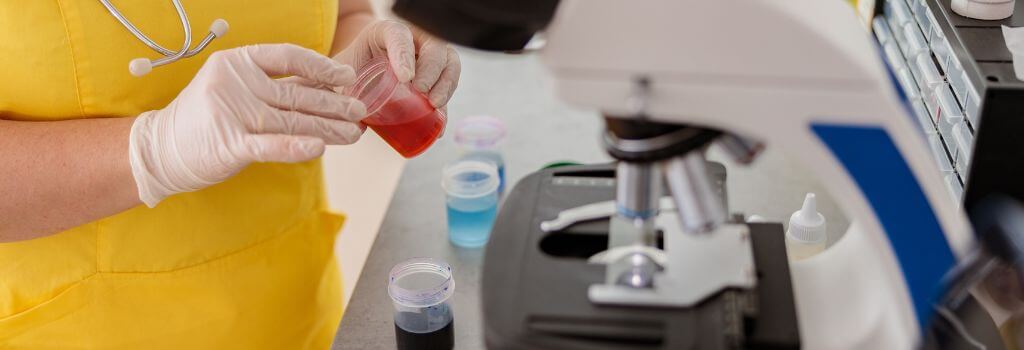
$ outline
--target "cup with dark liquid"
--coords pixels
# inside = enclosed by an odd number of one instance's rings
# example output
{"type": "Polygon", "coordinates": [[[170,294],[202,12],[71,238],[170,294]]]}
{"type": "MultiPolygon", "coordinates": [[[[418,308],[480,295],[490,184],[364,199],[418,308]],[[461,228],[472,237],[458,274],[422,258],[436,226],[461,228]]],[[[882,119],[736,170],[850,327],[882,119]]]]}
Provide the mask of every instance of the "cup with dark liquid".
{"type": "Polygon", "coordinates": [[[433,107],[426,95],[418,91],[409,82],[399,82],[386,57],[378,57],[358,68],[358,75],[355,83],[342,92],[347,95],[355,97],[364,103],[367,109],[367,116],[362,122],[375,132],[394,149],[406,158],[412,158],[422,153],[432,145],[445,128],[447,117],[440,111],[433,107]]]}
{"type": "Polygon", "coordinates": [[[440,260],[428,258],[414,258],[398,264],[390,272],[388,279],[388,293],[394,305],[394,323],[398,350],[451,350],[454,346],[453,311],[449,301],[454,292],[454,281],[451,266],[440,260]]]}

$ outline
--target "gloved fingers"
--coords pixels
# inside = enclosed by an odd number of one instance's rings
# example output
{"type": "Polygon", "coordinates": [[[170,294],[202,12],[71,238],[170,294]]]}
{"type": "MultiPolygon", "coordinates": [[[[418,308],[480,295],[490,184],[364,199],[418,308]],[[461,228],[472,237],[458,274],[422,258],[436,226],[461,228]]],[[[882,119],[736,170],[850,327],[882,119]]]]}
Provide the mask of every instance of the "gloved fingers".
{"type": "Polygon", "coordinates": [[[447,50],[447,45],[439,40],[428,37],[423,34],[423,42],[419,44],[416,65],[415,74],[412,81],[412,85],[419,91],[426,94],[435,84],[448,64],[449,56],[447,50]]]}
{"type": "Polygon", "coordinates": [[[385,50],[389,61],[399,81],[404,82],[410,82],[415,74],[416,60],[416,48],[411,30],[405,25],[396,21],[390,20],[375,22],[370,29],[372,37],[370,38],[371,50],[375,48],[385,50]]]}
{"type": "Polygon", "coordinates": [[[331,87],[316,81],[297,76],[290,76],[283,78],[275,79],[275,81],[285,84],[293,84],[312,88],[323,89],[330,89],[331,87]]]}
{"type": "Polygon", "coordinates": [[[345,145],[356,142],[362,134],[364,130],[360,123],[326,118],[302,113],[297,111],[268,108],[270,115],[255,133],[260,134],[278,134],[316,137],[328,144],[345,145]]]}
{"type": "MultiPolygon", "coordinates": [[[[437,137],[437,139],[440,139],[445,135],[447,123],[445,123],[444,127],[441,128],[440,132],[437,137]]],[[[446,105],[439,108],[438,108],[441,114],[445,116],[447,119],[447,107],[446,105]]]]}
{"type": "Polygon", "coordinates": [[[245,139],[245,157],[252,161],[263,162],[281,162],[292,163],[310,160],[321,156],[325,149],[324,141],[316,137],[275,134],[261,134],[257,135],[247,135],[245,139]]]}
{"type": "Polygon", "coordinates": [[[452,96],[459,82],[461,71],[461,63],[458,55],[453,48],[447,46],[447,64],[434,85],[431,88],[428,96],[433,106],[438,107],[445,106],[452,96]]]}
{"type": "Polygon", "coordinates": [[[344,94],[345,86],[337,86],[333,87],[314,81],[304,78],[296,76],[292,76],[288,77],[276,79],[275,80],[284,84],[291,84],[329,91],[332,91],[338,94],[344,94]]]}
{"type": "Polygon", "coordinates": [[[254,94],[270,106],[285,110],[297,111],[307,114],[334,119],[358,122],[366,116],[366,106],[357,99],[330,91],[308,87],[297,84],[282,83],[275,81],[263,87],[253,89],[254,94]]]}
{"type": "Polygon", "coordinates": [[[245,46],[240,49],[246,55],[261,69],[269,76],[290,75],[298,76],[330,86],[346,86],[352,84],[355,80],[356,76],[353,68],[335,61],[312,50],[291,44],[266,44],[245,46]]]}

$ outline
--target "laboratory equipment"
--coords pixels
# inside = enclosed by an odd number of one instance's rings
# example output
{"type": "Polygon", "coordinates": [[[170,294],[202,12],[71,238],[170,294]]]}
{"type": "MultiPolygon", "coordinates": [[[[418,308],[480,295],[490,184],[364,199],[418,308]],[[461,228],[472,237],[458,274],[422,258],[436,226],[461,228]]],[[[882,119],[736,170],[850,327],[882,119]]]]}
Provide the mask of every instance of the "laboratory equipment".
{"type": "Polygon", "coordinates": [[[1024,126],[1018,112],[1024,108],[1024,82],[1017,78],[1014,71],[1012,54],[1005,45],[1001,26],[1021,26],[1024,12],[1020,6],[1012,9],[1017,15],[1001,21],[985,21],[963,17],[953,10],[951,2],[920,0],[885,0],[881,14],[875,18],[872,27],[877,42],[887,49],[886,63],[898,78],[909,105],[913,106],[919,122],[918,126],[928,135],[934,161],[939,163],[939,169],[954,202],[968,210],[985,197],[994,193],[1005,193],[1024,199],[1024,187],[1018,179],[1024,176],[1024,167],[1018,161],[1024,158],[1024,147],[1019,147],[1020,132],[1024,126]],[[902,53],[911,47],[921,47],[910,56],[902,53]],[[915,84],[923,81],[933,82],[929,85],[915,84]],[[920,108],[931,105],[937,108],[920,108]]]}
{"type": "Polygon", "coordinates": [[[454,348],[454,319],[450,299],[454,295],[455,282],[453,278],[451,266],[442,261],[429,258],[413,258],[398,264],[390,271],[388,279],[388,292],[394,307],[394,323],[398,350],[445,350],[454,348]]]}
{"type": "Polygon", "coordinates": [[[827,241],[826,221],[823,215],[817,211],[816,198],[813,193],[808,193],[805,197],[802,207],[791,215],[786,233],[786,243],[788,256],[792,260],[801,260],[812,256],[825,250],[827,241]]]}
{"type": "Polygon", "coordinates": [[[412,158],[422,153],[435,142],[445,127],[447,118],[442,112],[433,107],[425,95],[417,90],[408,82],[400,82],[395,75],[387,59],[379,56],[359,68],[356,82],[343,91],[347,95],[356,97],[366,104],[368,116],[362,121],[405,158],[412,158]]]}
{"type": "MultiPolygon", "coordinates": [[[[567,103],[600,111],[606,123],[603,145],[618,162],[613,172],[578,172],[575,177],[614,179],[614,197],[559,188],[547,169],[510,191],[488,249],[482,288],[484,308],[515,309],[516,315],[485,311],[486,340],[490,348],[671,348],[679,342],[713,348],[771,346],[834,349],[901,349],[921,346],[936,314],[933,307],[946,287],[942,280],[976,240],[963,214],[947,194],[947,178],[941,176],[899,86],[882,61],[883,53],[871,40],[847,3],[839,1],[660,0],[636,2],[597,0],[447,1],[442,3],[397,0],[395,12],[440,37],[477,48],[496,50],[523,50],[536,32],[543,30],[542,61],[551,73],[557,95],[567,103]],[[823,256],[778,269],[772,262],[786,261],[783,251],[763,247],[784,247],[781,230],[731,219],[725,196],[718,194],[704,152],[716,142],[740,164],[747,164],[763,146],[782,150],[816,176],[854,224],[823,256]],[[720,304],[747,312],[716,323],[682,322],[720,304]],[[557,258],[564,251],[602,257],[592,264],[568,264],[557,258]],[[554,293],[533,281],[576,283],[554,293]],[[747,323],[749,317],[781,317],[781,321],[747,323]],[[510,278],[486,278],[493,275],[534,277],[509,283],[510,278]],[[502,249],[521,252],[525,258],[511,259],[502,249]]],[[[946,97],[922,101],[932,106],[952,107],[946,97]]],[[[913,15],[901,0],[900,23],[913,15]]],[[[922,52],[893,47],[884,53],[922,52]]],[[[942,86],[938,80],[927,80],[931,91],[942,86]]],[[[955,127],[955,116],[939,120],[955,127]]]]}
{"type": "MultiPolygon", "coordinates": [[[[872,27],[875,37],[880,45],[889,48],[886,63],[899,77],[909,104],[913,105],[921,128],[928,136],[934,161],[938,163],[952,201],[971,213],[971,222],[978,221],[975,208],[989,196],[1005,194],[1017,199],[1024,198],[1024,187],[1018,179],[1024,175],[1024,167],[1019,161],[1024,158],[1024,148],[1019,146],[1020,132],[1024,127],[1019,111],[1024,109],[1024,82],[1017,77],[1012,51],[1008,50],[1003,26],[1021,27],[1024,10],[1009,3],[991,4],[1009,9],[1016,15],[999,21],[980,20],[964,17],[960,1],[947,2],[922,0],[902,1],[887,0],[872,27]],[[921,47],[914,56],[903,54],[904,48],[921,47]],[[931,81],[933,85],[924,89],[914,82],[931,81]],[[915,108],[930,104],[938,105],[942,108],[915,108]],[[920,37],[924,40],[905,40],[910,37],[920,37]]],[[[990,302],[989,306],[997,324],[1004,321],[1006,312],[990,302]]]]}
{"type": "Polygon", "coordinates": [[[984,20],[1001,20],[1010,17],[1014,12],[1014,8],[1015,0],[951,0],[951,7],[956,14],[969,18],[984,20]]]}
{"type": "MultiPolygon", "coordinates": [[[[534,210],[503,210],[496,223],[486,250],[481,285],[482,303],[488,349],[643,349],[798,348],[800,342],[782,227],[780,223],[760,223],[741,226],[730,223],[735,235],[696,236],[682,232],[673,211],[665,211],[655,224],[654,250],[631,246],[618,250],[609,250],[609,231],[616,213],[616,166],[609,164],[559,167],[541,170],[521,179],[506,197],[503,208],[530,208],[534,210]],[[622,257],[643,259],[639,253],[648,254],[659,264],[669,263],[658,250],[675,246],[687,250],[686,260],[677,265],[704,277],[690,280],[695,288],[680,295],[692,299],[698,289],[714,288],[715,283],[734,278],[748,281],[757,275],[757,285],[752,288],[713,289],[721,294],[685,307],[648,307],[638,308],[594,303],[586,297],[592,284],[604,282],[608,267],[596,260],[615,261],[622,257]],[[712,251],[730,251],[738,246],[749,250],[746,256],[752,258],[741,265],[738,274],[729,273],[736,266],[727,260],[718,266],[712,251]]],[[[725,195],[725,168],[719,163],[708,163],[709,175],[715,195],[725,195]]],[[[642,285],[654,271],[635,271],[628,282],[642,285]]],[[[665,198],[663,208],[672,208],[674,204],[665,198]]]]}
{"type": "Polygon", "coordinates": [[[494,163],[471,160],[459,160],[445,167],[442,180],[442,186],[446,194],[446,207],[449,236],[450,241],[457,246],[468,248],[480,247],[487,243],[497,212],[499,197],[498,193],[499,181],[497,170],[494,163]]]}
{"type": "Polygon", "coordinates": [[[455,141],[458,146],[461,158],[495,163],[500,181],[498,192],[503,195],[506,184],[505,168],[506,164],[502,151],[503,142],[506,136],[506,127],[500,119],[489,116],[472,116],[459,121],[455,127],[454,136],[455,141]]]}
{"type": "Polygon", "coordinates": [[[154,41],[141,31],[108,0],[99,0],[112,16],[134,36],[153,50],[164,56],[154,60],[143,58],[137,58],[129,61],[129,70],[132,75],[139,77],[149,73],[153,68],[175,62],[184,58],[192,57],[203,50],[216,38],[223,37],[229,28],[227,21],[223,19],[217,19],[212,22],[208,33],[195,48],[191,48],[192,32],[188,18],[180,0],[171,0],[177,13],[184,32],[184,41],[181,49],[175,51],[165,48],[154,41]]]}

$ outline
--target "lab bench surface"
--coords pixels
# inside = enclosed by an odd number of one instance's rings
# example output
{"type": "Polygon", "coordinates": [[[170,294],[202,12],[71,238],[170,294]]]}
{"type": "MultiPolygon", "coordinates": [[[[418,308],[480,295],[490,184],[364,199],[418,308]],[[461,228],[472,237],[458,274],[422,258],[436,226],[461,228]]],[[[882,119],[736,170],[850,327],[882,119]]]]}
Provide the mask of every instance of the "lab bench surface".
{"type": "MultiPolygon", "coordinates": [[[[444,197],[440,184],[441,172],[444,165],[457,157],[452,135],[440,139],[428,152],[407,163],[335,337],[333,349],[396,349],[391,302],[386,292],[386,282],[389,271],[397,263],[413,257],[432,257],[447,261],[455,272],[454,321],[456,349],[483,349],[483,328],[480,308],[479,285],[484,249],[463,249],[451,245],[447,238],[444,197]]],[[[610,161],[599,142],[603,122],[596,113],[578,110],[558,102],[536,57],[504,55],[462,51],[463,71],[459,90],[449,105],[449,129],[465,116],[487,114],[498,116],[508,125],[509,134],[504,153],[507,165],[508,184],[514,185],[519,179],[551,162],[566,160],[589,163],[610,161]]],[[[819,209],[829,222],[830,243],[849,225],[822,188],[782,155],[769,150],[751,167],[739,167],[725,160],[721,153],[713,148],[708,158],[725,163],[728,169],[729,204],[731,209],[776,220],[787,219],[792,211],[799,209],[806,192],[819,192],[819,209]]]]}
{"type": "MultiPolygon", "coordinates": [[[[458,157],[452,134],[447,134],[422,155],[408,161],[348,305],[334,342],[333,349],[396,349],[391,302],[386,291],[386,282],[389,271],[396,264],[412,257],[430,257],[445,260],[453,267],[455,284],[453,300],[456,349],[483,349],[483,340],[478,291],[484,248],[468,249],[453,246],[448,242],[444,194],[440,186],[442,167],[458,157]]],[[[543,79],[544,72],[535,57],[501,55],[462,51],[463,71],[459,89],[449,105],[448,133],[452,133],[454,125],[462,118],[472,115],[495,115],[506,123],[509,135],[504,146],[508,183],[513,184],[519,179],[551,162],[567,160],[590,163],[609,161],[599,144],[601,121],[595,113],[579,111],[556,101],[553,93],[543,79]]]]}

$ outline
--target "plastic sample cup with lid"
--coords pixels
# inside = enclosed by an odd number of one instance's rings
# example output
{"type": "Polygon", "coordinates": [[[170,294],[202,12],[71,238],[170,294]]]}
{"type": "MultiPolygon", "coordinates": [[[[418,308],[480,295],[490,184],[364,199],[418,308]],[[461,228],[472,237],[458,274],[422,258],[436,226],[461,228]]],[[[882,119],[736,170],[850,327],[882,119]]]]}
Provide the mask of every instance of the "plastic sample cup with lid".
{"type": "Polygon", "coordinates": [[[362,121],[405,158],[411,158],[420,154],[432,145],[444,129],[447,117],[432,106],[428,98],[407,82],[399,82],[386,58],[381,57],[372,60],[360,68],[355,84],[345,89],[344,94],[356,97],[366,105],[368,116],[362,121]]]}
{"type": "Polygon", "coordinates": [[[453,313],[450,304],[450,299],[454,292],[454,279],[450,265],[440,260],[428,258],[414,258],[398,264],[391,269],[388,280],[388,292],[394,307],[394,320],[397,346],[398,350],[452,349],[454,345],[453,313]]]}
{"type": "Polygon", "coordinates": [[[503,194],[506,183],[505,170],[505,162],[501,149],[507,132],[504,124],[500,119],[489,116],[474,116],[460,120],[455,127],[455,141],[461,153],[463,159],[478,160],[492,163],[496,165],[500,182],[498,192],[503,194]]]}
{"type": "Polygon", "coordinates": [[[449,240],[457,246],[469,248],[481,247],[486,244],[497,213],[499,180],[496,166],[492,163],[473,160],[461,160],[447,166],[444,170],[442,184],[446,194],[447,217],[449,234],[449,240]]]}

